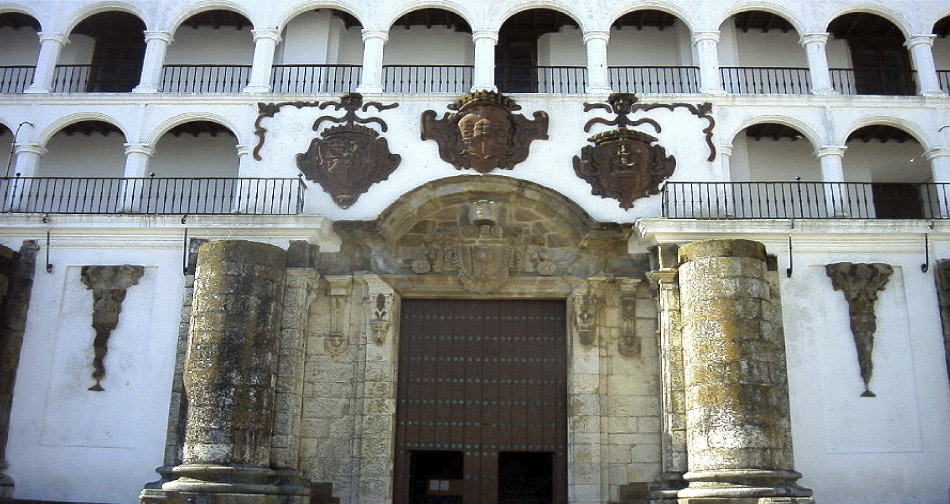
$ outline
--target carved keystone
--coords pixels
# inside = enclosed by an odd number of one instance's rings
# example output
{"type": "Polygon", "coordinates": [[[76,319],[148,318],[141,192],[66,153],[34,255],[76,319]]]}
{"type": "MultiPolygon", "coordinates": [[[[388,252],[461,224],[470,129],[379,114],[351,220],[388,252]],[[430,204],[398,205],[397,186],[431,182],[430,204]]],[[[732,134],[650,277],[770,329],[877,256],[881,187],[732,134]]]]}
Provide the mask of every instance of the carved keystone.
{"type": "Polygon", "coordinates": [[[108,351],[108,340],[112,332],[117,326],[121,309],[121,305],[125,298],[127,289],[137,283],[144,273],[144,266],[118,265],[111,266],[83,266],[81,270],[81,279],[88,289],[93,290],[93,303],[92,326],[97,333],[93,344],[94,354],[92,378],[96,380],[95,384],[87,389],[91,391],[103,391],[101,380],[106,376],[106,370],[104,366],[104,359],[108,351]]]}
{"type": "Polygon", "coordinates": [[[876,325],[875,304],[879,292],[884,289],[893,272],[893,268],[889,264],[877,263],[872,264],[843,262],[826,265],[826,273],[831,278],[834,290],[841,290],[845,296],[849,306],[850,326],[856,347],[860,373],[866,388],[860,397],[876,397],[874,393],[868,389],[873,370],[872,354],[876,325]]]}

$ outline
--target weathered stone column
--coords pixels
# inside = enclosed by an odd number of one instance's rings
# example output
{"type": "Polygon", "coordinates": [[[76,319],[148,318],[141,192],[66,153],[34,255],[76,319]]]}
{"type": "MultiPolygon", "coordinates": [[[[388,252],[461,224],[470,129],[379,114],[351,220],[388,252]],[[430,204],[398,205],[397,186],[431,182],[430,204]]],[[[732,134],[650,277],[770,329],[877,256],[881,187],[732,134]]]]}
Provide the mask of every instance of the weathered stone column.
{"type": "MultiPolygon", "coordinates": [[[[309,499],[309,488],[291,471],[273,471],[271,457],[280,327],[281,323],[286,253],[280,248],[256,242],[229,240],[208,243],[199,248],[190,332],[190,345],[184,371],[184,384],[188,405],[182,464],[172,469],[170,474],[178,479],[162,484],[162,493],[175,492],[185,503],[303,503],[309,499]]],[[[145,491],[142,496],[143,501],[159,500],[145,491]]]]}
{"type": "Polygon", "coordinates": [[[783,333],[773,325],[777,320],[767,273],[765,247],[760,243],[744,240],[709,240],[684,245],[679,252],[679,274],[686,400],[688,471],[683,477],[690,485],[677,493],[681,503],[747,504],[772,501],[766,499],[782,497],[789,503],[812,503],[811,492],[794,484],[802,476],[791,468],[788,404],[783,333]]]}

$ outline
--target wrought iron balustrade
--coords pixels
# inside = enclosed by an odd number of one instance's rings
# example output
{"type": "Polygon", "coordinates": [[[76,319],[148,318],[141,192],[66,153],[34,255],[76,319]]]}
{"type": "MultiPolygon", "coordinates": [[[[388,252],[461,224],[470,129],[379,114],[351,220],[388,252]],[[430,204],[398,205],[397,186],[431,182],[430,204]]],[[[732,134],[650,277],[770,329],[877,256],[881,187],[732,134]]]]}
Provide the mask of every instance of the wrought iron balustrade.
{"type": "Polygon", "coordinates": [[[698,67],[692,66],[610,66],[608,70],[610,87],[614,92],[637,93],[699,93],[698,74],[698,67]]]}
{"type": "Polygon", "coordinates": [[[165,65],[162,72],[161,91],[167,93],[239,93],[247,84],[250,77],[251,65],[165,65]]]}
{"type": "Polygon", "coordinates": [[[533,66],[511,65],[495,65],[495,82],[501,92],[506,93],[539,93],[562,94],[583,94],[586,89],[587,76],[586,67],[574,66],[533,66]]]}
{"type": "Polygon", "coordinates": [[[945,93],[950,93],[950,70],[938,70],[937,74],[940,87],[945,93]]]}
{"type": "Polygon", "coordinates": [[[129,92],[139,83],[142,66],[140,62],[127,64],[65,65],[56,65],[51,91],[55,93],[88,93],[111,92],[129,92]]]}
{"type": "Polygon", "coordinates": [[[304,186],[299,178],[77,178],[55,177],[0,177],[0,212],[9,213],[74,214],[230,214],[273,215],[294,215],[302,212],[304,199],[304,186]]]}
{"type": "Polygon", "coordinates": [[[846,69],[832,68],[830,74],[833,88],[839,93],[845,95],[874,95],[911,96],[916,94],[915,71],[884,69],[846,69]]]}
{"type": "Polygon", "coordinates": [[[950,218],[950,184],[905,184],[834,182],[667,182],[662,190],[662,211],[664,217],[678,219],[942,219],[950,218]]]}
{"type": "Polygon", "coordinates": [[[474,67],[470,65],[385,65],[383,69],[383,88],[385,92],[394,93],[442,93],[463,94],[469,92],[472,87],[474,67]]]}
{"type": "Polygon", "coordinates": [[[360,82],[362,66],[358,65],[324,64],[309,64],[305,65],[274,65],[272,70],[271,83],[273,93],[298,93],[302,94],[321,93],[342,93],[355,91],[360,82]]]}
{"type": "Polygon", "coordinates": [[[755,67],[720,67],[720,75],[726,93],[745,94],[809,94],[811,89],[809,72],[809,68],[755,67]]]}
{"type": "Polygon", "coordinates": [[[0,94],[6,94],[21,93],[32,83],[36,66],[0,66],[0,94]]]}

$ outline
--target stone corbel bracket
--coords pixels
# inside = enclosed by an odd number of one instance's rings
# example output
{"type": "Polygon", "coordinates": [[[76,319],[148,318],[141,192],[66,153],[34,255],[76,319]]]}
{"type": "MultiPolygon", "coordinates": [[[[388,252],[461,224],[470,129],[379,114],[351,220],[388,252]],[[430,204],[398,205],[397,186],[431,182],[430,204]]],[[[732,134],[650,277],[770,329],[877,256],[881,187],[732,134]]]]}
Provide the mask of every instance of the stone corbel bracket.
{"type": "Polygon", "coordinates": [[[884,290],[893,272],[892,266],[882,263],[856,263],[843,262],[826,265],[826,273],[831,279],[834,289],[842,291],[849,305],[850,326],[856,348],[860,372],[865,388],[860,397],[877,397],[869,388],[869,384],[873,370],[872,353],[876,328],[875,304],[880,291],[884,290]]]}
{"type": "Polygon", "coordinates": [[[122,303],[126,296],[127,289],[137,283],[144,273],[144,266],[120,265],[108,266],[83,266],[81,270],[81,280],[85,286],[93,291],[93,303],[92,326],[97,333],[93,344],[94,354],[92,378],[97,382],[87,390],[94,391],[104,391],[100,381],[106,376],[106,370],[104,366],[104,359],[108,351],[108,340],[113,330],[117,327],[122,303]]]}
{"type": "Polygon", "coordinates": [[[353,279],[351,276],[326,276],[329,285],[330,307],[330,318],[329,331],[324,340],[324,350],[331,355],[338,355],[346,350],[349,344],[349,338],[346,331],[349,317],[349,297],[351,292],[353,279]]]}
{"type": "Polygon", "coordinates": [[[641,280],[637,279],[624,278],[619,280],[620,284],[620,306],[621,326],[620,336],[618,342],[618,352],[622,355],[628,357],[638,357],[641,352],[641,339],[638,337],[636,328],[637,324],[636,318],[637,314],[636,305],[637,301],[636,294],[636,289],[641,280]]]}
{"type": "Polygon", "coordinates": [[[385,344],[392,328],[393,304],[396,295],[390,285],[375,276],[363,278],[368,287],[367,294],[363,301],[367,316],[368,335],[377,346],[385,344]]]}
{"type": "Polygon", "coordinates": [[[573,325],[576,340],[583,346],[595,345],[598,340],[597,324],[599,308],[603,297],[601,289],[604,281],[588,280],[574,290],[571,299],[573,311],[573,325]]]}

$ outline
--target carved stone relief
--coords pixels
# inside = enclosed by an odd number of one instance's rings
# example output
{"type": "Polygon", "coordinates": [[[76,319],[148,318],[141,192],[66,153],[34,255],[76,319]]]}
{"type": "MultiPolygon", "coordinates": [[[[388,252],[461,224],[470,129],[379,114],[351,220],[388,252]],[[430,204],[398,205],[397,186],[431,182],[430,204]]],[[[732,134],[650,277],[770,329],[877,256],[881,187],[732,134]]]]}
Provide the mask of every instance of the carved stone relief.
{"type": "Polygon", "coordinates": [[[546,112],[536,110],[533,121],[513,112],[522,109],[513,100],[493,91],[477,91],[462,96],[447,107],[457,112],[447,113],[440,119],[436,119],[436,111],[426,109],[421,118],[421,139],[426,140],[432,139],[438,143],[440,157],[460,170],[470,168],[480,173],[487,173],[496,168],[509,169],[528,158],[530,142],[537,139],[547,139],[548,119],[546,112]]]}
{"type": "Polygon", "coordinates": [[[392,323],[392,307],[394,299],[394,295],[390,289],[384,289],[388,292],[384,292],[383,286],[376,283],[367,281],[369,285],[369,294],[364,301],[366,305],[369,316],[368,325],[374,344],[381,345],[386,342],[392,323]]]}
{"type": "Polygon", "coordinates": [[[106,370],[104,366],[104,359],[108,351],[108,341],[112,331],[117,327],[122,303],[126,296],[127,289],[137,283],[144,273],[144,266],[120,265],[113,266],[83,266],[81,270],[81,280],[85,286],[93,291],[93,303],[92,326],[97,333],[93,344],[94,354],[92,378],[97,382],[87,389],[93,391],[104,391],[100,381],[106,376],[106,370]]]}
{"type": "Polygon", "coordinates": [[[338,355],[347,350],[349,343],[349,337],[347,331],[349,296],[351,292],[352,282],[352,276],[329,276],[325,279],[329,282],[330,310],[329,316],[330,320],[329,330],[324,339],[324,350],[331,355],[338,355]]]}
{"type": "Polygon", "coordinates": [[[390,152],[386,139],[378,137],[380,133],[364,125],[375,122],[383,133],[388,129],[386,123],[377,117],[361,118],[356,115],[361,108],[365,113],[371,106],[379,111],[397,107],[398,103],[384,105],[378,102],[363,103],[361,94],[347,93],[342,96],[339,102],[325,102],[319,105],[320,110],[333,106],[335,110],[345,109],[343,117],[321,116],[313,123],[313,130],[318,132],[325,121],[339,124],[325,129],[320,132],[321,138],[314,138],[307,152],[296,155],[297,166],[308,180],[318,183],[332,198],[337,205],[344,209],[350,206],[375,183],[385,180],[399,165],[401,157],[390,152]]]}
{"type": "Polygon", "coordinates": [[[587,282],[576,288],[571,298],[573,314],[573,326],[576,339],[583,346],[595,345],[598,340],[597,328],[598,310],[603,299],[600,287],[601,282],[595,280],[587,282]]]}
{"type": "Polygon", "coordinates": [[[874,393],[868,389],[873,370],[872,353],[876,328],[875,304],[880,291],[884,290],[893,272],[893,268],[889,265],[881,263],[855,263],[843,262],[826,265],[826,273],[831,278],[834,290],[841,290],[845,296],[849,306],[850,325],[856,348],[861,377],[866,387],[861,397],[875,397],[874,393]]]}
{"type": "Polygon", "coordinates": [[[621,333],[618,342],[618,352],[622,355],[629,357],[635,357],[640,355],[641,351],[641,342],[636,331],[637,314],[636,305],[637,302],[636,291],[639,280],[629,279],[621,279],[620,296],[621,333]]]}

